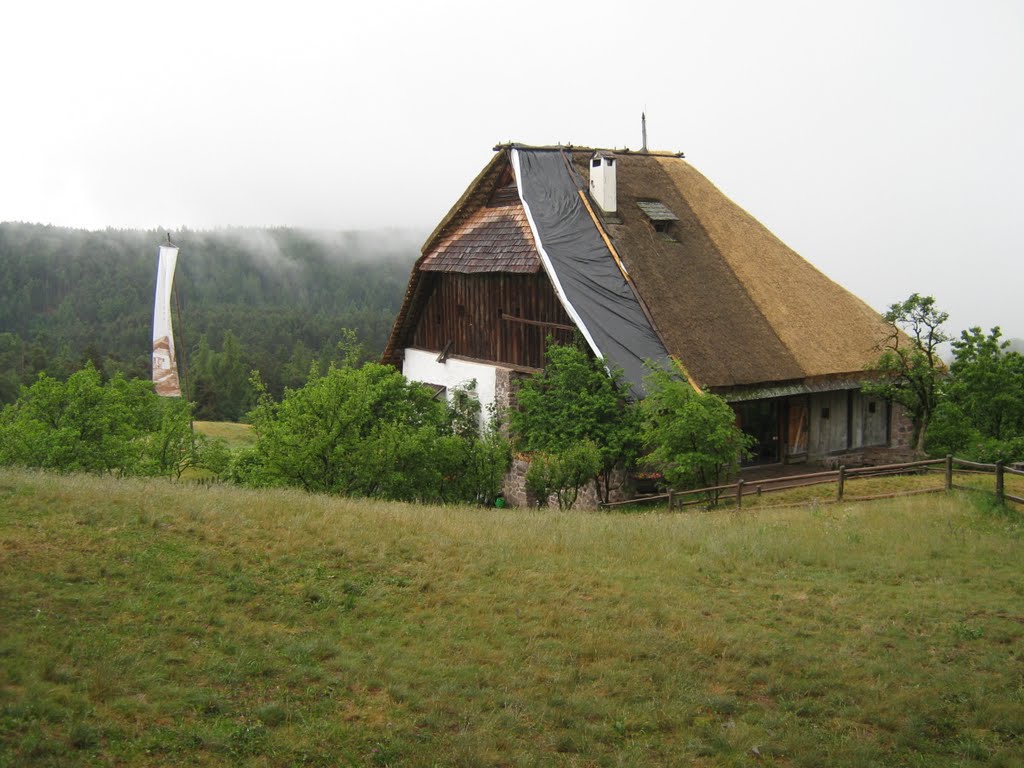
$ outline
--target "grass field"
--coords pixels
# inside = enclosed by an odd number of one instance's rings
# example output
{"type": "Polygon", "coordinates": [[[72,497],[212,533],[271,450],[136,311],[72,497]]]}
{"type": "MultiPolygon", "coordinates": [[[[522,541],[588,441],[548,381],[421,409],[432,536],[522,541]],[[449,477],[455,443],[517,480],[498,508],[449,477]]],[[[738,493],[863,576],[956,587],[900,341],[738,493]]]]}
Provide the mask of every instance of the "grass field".
{"type": "Polygon", "coordinates": [[[0,765],[167,765],[966,766],[1024,765],[1024,526],[1014,513],[993,511],[978,497],[932,495],[882,502],[800,506],[770,511],[607,514],[422,507],[147,481],[68,477],[0,470],[0,765]]]}
{"type": "MultiPolygon", "coordinates": [[[[915,474],[877,476],[850,476],[845,483],[845,499],[852,501],[875,498],[896,493],[917,492],[944,489],[944,469],[931,468],[926,471],[915,474]]],[[[820,505],[836,501],[837,482],[832,479],[821,484],[794,487],[771,491],[759,496],[752,493],[758,484],[756,480],[748,483],[743,500],[743,506],[764,511],[794,505],[820,505]]],[[[993,473],[967,472],[961,470],[954,473],[954,486],[963,489],[975,489],[983,496],[994,497],[995,479],[993,473]]],[[[1004,478],[1004,492],[1024,498],[1024,476],[1007,473],[1004,478]]],[[[621,511],[667,509],[667,500],[620,506],[621,511]]],[[[720,506],[726,508],[735,507],[735,492],[722,492],[719,502],[720,506]]],[[[692,498],[704,506],[705,496],[698,494],[687,496],[680,494],[678,498],[681,502],[692,498]]]]}
{"type": "Polygon", "coordinates": [[[232,449],[247,447],[255,444],[256,438],[251,425],[231,422],[195,421],[193,424],[195,431],[208,437],[222,440],[232,449]]]}

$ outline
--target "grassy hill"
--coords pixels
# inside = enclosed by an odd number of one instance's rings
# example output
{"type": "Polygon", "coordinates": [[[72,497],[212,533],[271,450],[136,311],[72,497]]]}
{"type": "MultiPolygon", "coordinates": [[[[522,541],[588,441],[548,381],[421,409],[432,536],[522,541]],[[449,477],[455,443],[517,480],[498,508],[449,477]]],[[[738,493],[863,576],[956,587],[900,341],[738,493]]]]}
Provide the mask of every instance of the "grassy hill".
{"type": "Polygon", "coordinates": [[[387,505],[299,494],[3,471],[0,484],[0,765],[386,765],[1009,766],[1024,762],[1024,579],[1024,527],[1017,518],[980,509],[961,495],[742,513],[614,515],[387,505]]]}

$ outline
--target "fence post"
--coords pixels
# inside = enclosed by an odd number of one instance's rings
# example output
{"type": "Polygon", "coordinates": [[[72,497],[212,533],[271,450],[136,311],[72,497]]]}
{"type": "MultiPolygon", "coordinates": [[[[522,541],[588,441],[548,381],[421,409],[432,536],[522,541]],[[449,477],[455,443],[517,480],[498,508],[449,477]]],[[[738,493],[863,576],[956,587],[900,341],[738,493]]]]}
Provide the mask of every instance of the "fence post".
{"type": "Polygon", "coordinates": [[[997,504],[1004,505],[1004,465],[1002,461],[997,461],[995,465],[995,495],[997,504]]]}
{"type": "Polygon", "coordinates": [[[736,504],[738,510],[742,507],[742,502],[743,490],[745,482],[743,479],[739,479],[737,483],[736,498],[736,504]]]}
{"type": "Polygon", "coordinates": [[[945,458],[945,490],[948,494],[952,489],[953,482],[953,458],[951,454],[947,454],[945,458]]]}
{"type": "Polygon", "coordinates": [[[670,490],[668,494],[668,511],[670,512],[674,510],[674,491],[670,490]]]}
{"type": "Polygon", "coordinates": [[[837,486],[837,501],[841,502],[843,498],[844,490],[846,467],[843,465],[839,467],[839,472],[837,486]]]}

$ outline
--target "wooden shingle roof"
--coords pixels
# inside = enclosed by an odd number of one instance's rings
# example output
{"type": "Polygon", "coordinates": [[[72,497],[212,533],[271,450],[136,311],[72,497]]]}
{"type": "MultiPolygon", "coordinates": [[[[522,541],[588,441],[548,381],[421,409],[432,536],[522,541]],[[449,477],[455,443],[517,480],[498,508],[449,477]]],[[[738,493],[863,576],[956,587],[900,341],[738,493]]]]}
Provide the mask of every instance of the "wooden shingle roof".
{"type": "Polygon", "coordinates": [[[425,271],[472,273],[489,272],[534,273],[540,270],[541,264],[522,204],[517,199],[513,202],[478,209],[446,235],[425,256],[418,269],[425,271]]]}

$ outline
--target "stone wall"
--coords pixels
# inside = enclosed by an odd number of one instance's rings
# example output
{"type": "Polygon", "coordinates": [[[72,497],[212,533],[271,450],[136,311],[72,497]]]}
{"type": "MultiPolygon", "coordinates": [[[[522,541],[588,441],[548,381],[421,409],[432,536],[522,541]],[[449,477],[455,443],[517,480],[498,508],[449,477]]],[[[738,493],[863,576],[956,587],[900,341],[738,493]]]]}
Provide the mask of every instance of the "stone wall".
{"type": "Polygon", "coordinates": [[[495,370],[495,408],[503,423],[505,421],[504,414],[507,413],[513,402],[513,379],[516,375],[515,372],[507,368],[497,367],[495,370]]]}
{"type": "Polygon", "coordinates": [[[894,449],[912,449],[913,429],[913,423],[905,407],[897,403],[893,403],[891,411],[890,442],[890,447],[894,449]]]}
{"type": "Polygon", "coordinates": [[[513,457],[512,464],[503,481],[503,493],[508,506],[521,507],[531,506],[531,500],[526,488],[525,476],[530,464],[526,459],[517,455],[513,457]]]}
{"type": "Polygon", "coordinates": [[[925,459],[926,455],[913,449],[904,447],[880,447],[872,447],[830,456],[822,460],[822,465],[828,469],[837,469],[841,467],[854,468],[903,463],[925,459]]]}
{"type": "MultiPolygon", "coordinates": [[[[503,494],[509,506],[522,507],[538,507],[537,497],[527,491],[525,478],[530,465],[529,457],[523,454],[514,457],[512,465],[503,482],[503,494]]],[[[613,473],[609,496],[611,501],[621,501],[633,497],[631,479],[624,470],[618,469],[613,473]]],[[[595,481],[590,481],[580,491],[573,508],[577,510],[595,510],[599,508],[600,496],[595,481]]],[[[558,509],[557,495],[550,495],[547,506],[558,509]]]]}

